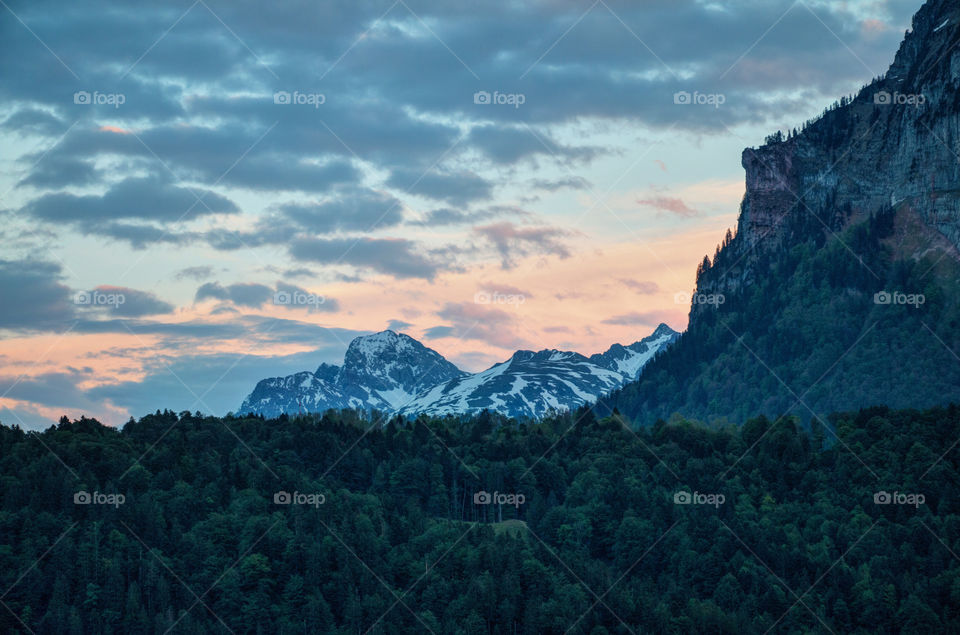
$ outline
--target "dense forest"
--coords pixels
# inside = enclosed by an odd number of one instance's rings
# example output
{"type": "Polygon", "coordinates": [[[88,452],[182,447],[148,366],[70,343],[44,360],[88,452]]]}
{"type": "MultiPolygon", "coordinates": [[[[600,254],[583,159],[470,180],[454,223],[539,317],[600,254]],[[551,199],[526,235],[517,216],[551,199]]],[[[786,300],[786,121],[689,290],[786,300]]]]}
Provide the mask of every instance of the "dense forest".
{"type": "Polygon", "coordinates": [[[529,424],[485,414],[475,417],[384,421],[348,411],[279,419],[159,412],[115,429],[89,419],[63,420],[40,434],[0,425],[0,632],[7,633],[579,633],[960,632],[960,506],[957,501],[960,406],[920,411],[874,408],[813,420],[752,418],[740,426],[710,427],[676,417],[635,431],[619,415],[598,419],[587,409],[529,424]]]}
{"type": "Polygon", "coordinates": [[[927,237],[909,216],[887,208],[829,238],[816,218],[802,213],[789,217],[787,248],[755,254],[750,283],[736,284],[731,281],[743,273],[741,237],[729,235],[712,259],[706,257],[696,273],[699,294],[723,294],[724,303],[693,305],[688,329],[668,351],[649,362],[639,380],[600,400],[598,415],[618,410],[636,424],[647,425],[676,413],[709,422],[738,422],[761,413],[773,417],[789,411],[805,419],[826,413],[884,404],[897,408],[915,408],[960,401],[960,285],[960,265],[955,258],[919,246],[927,237]],[[917,250],[925,252],[922,257],[904,256],[917,250]]]}

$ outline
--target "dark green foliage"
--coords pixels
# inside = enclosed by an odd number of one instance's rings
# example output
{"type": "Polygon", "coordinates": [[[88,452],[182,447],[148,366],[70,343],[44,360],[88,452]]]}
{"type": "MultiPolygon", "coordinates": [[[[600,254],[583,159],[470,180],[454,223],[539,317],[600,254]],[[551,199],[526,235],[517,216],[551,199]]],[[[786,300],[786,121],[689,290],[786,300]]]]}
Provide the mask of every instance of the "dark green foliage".
{"type": "Polygon", "coordinates": [[[589,410],[524,426],[487,413],[476,418],[369,421],[349,412],[277,420],[156,413],[115,431],[92,420],[65,421],[37,436],[0,425],[0,600],[0,633],[78,633],[209,633],[489,633],[766,632],[958,632],[960,624],[960,523],[956,440],[960,434],[960,408],[917,412],[875,408],[832,416],[806,433],[795,419],[754,418],[741,427],[708,428],[676,418],[634,433],[618,415],[597,420],[589,410]],[[78,489],[126,496],[120,507],[73,504],[78,489]],[[475,492],[523,493],[520,506],[474,505],[475,492]],[[876,505],[874,492],[923,493],[924,505],[876,505]],[[325,494],[322,506],[274,504],[279,491],[325,494]],[[674,504],[677,491],[724,495],[718,506],[674,504]]]}
{"type": "MultiPolygon", "coordinates": [[[[896,408],[930,407],[960,400],[960,283],[960,269],[953,258],[936,252],[917,259],[898,259],[892,252],[894,213],[886,209],[833,237],[809,212],[792,213],[787,231],[792,249],[756,254],[752,283],[724,292],[726,301],[718,307],[703,305],[693,309],[689,328],[670,349],[649,363],[639,380],[600,400],[598,414],[606,414],[617,408],[635,425],[647,425],[676,413],[708,422],[739,421],[759,412],[773,417],[792,412],[805,420],[832,412],[883,403],[896,408]],[[918,306],[875,303],[875,293],[921,294],[925,301],[918,306]]],[[[742,261],[738,255],[738,237],[726,242],[713,263],[700,264],[697,283],[702,293],[714,293],[713,289],[726,289],[742,261]]]]}

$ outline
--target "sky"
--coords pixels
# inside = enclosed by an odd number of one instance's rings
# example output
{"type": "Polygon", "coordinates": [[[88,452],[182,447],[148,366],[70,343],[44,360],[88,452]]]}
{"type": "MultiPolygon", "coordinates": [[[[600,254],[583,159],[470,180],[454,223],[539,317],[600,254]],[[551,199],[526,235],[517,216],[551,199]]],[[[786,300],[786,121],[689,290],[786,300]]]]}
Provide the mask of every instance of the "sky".
{"type": "Polygon", "coordinates": [[[236,409],[258,380],[340,362],[352,338],[389,328],[416,338],[468,371],[480,371],[522,349],[556,348],[590,354],[646,337],[661,321],[684,330],[697,265],[735,224],[745,185],[739,155],[777,129],[793,129],[887,70],[920,0],[730,0],[542,0],[478,3],[408,0],[264,3],[242,0],[139,2],[1,0],[0,19],[0,423],[44,429],[61,416],[93,416],[112,425],[164,408],[222,414],[236,409]]]}

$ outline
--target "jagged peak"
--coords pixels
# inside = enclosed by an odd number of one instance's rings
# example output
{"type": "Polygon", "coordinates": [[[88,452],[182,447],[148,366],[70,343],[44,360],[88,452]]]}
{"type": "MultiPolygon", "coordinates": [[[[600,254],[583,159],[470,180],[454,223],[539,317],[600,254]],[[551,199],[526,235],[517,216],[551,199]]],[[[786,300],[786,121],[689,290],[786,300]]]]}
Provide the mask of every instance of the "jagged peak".
{"type": "Polygon", "coordinates": [[[396,349],[405,349],[417,346],[422,346],[418,341],[408,335],[387,329],[383,331],[357,337],[352,340],[348,347],[348,353],[351,351],[358,352],[367,356],[377,354],[387,350],[396,349]]]}
{"type": "Polygon", "coordinates": [[[679,335],[679,333],[673,329],[666,323],[660,323],[657,327],[649,337],[643,339],[655,338],[659,338],[668,335],[679,335]]]}

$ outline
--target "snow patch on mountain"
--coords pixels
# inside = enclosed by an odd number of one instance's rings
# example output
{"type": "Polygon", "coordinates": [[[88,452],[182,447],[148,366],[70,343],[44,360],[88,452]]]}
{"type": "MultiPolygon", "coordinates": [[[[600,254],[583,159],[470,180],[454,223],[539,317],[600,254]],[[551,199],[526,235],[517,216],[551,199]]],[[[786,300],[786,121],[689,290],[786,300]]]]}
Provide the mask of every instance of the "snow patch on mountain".
{"type": "Polygon", "coordinates": [[[663,323],[649,336],[628,346],[616,344],[605,352],[588,358],[578,353],[558,350],[518,351],[507,360],[476,374],[463,372],[436,352],[407,335],[387,331],[357,338],[348,347],[342,367],[322,364],[315,373],[303,372],[289,376],[261,380],[239,410],[274,417],[282,413],[316,412],[334,408],[355,408],[374,409],[411,416],[421,413],[436,415],[476,413],[485,409],[516,417],[541,417],[551,411],[572,410],[637,378],[645,365],[679,335],[663,323]]]}

